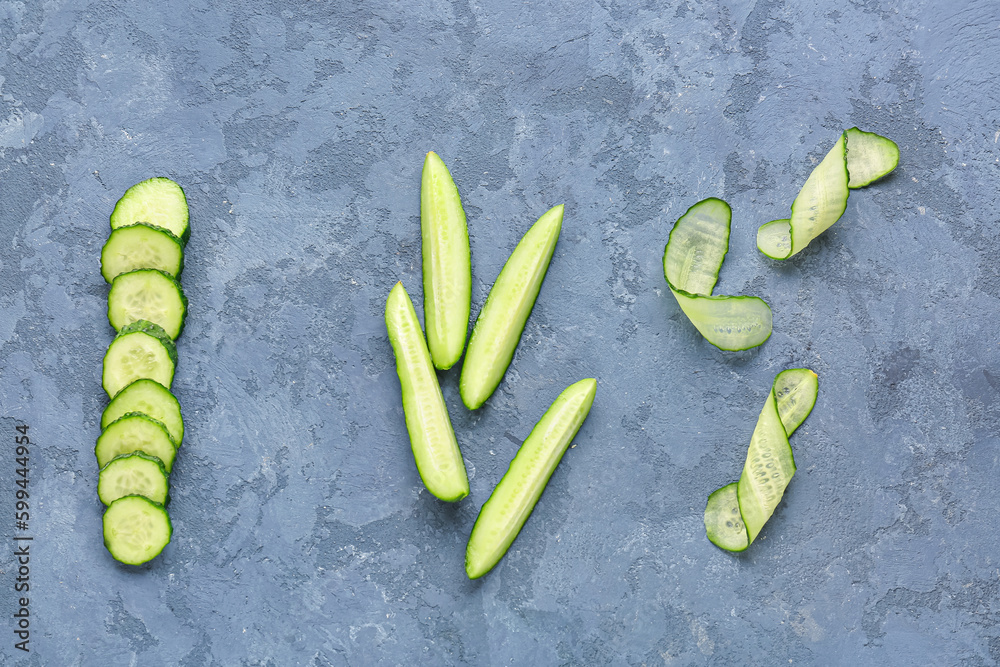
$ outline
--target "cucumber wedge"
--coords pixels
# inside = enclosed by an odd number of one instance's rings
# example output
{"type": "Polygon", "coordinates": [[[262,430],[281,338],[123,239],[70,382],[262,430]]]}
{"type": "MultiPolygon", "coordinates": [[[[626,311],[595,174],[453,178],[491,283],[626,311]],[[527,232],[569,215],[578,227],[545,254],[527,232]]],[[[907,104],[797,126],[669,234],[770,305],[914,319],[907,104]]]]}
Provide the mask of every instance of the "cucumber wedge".
{"type": "Polygon", "coordinates": [[[113,230],[103,248],[101,256],[101,271],[106,282],[111,283],[116,276],[137,269],[149,268],[160,270],[177,279],[183,269],[183,245],[179,238],[165,229],[142,223],[138,223],[113,230]]]}
{"type": "Polygon", "coordinates": [[[179,283],[172,277],[161,271],[153,269],[140,269],[119,275],[113,280],[108,298],[108,318],[111,325],[118,331],[127,325],[138,320],[146,320],[157,324],[163,328],[171,339],[176,339],[183,329],[187,308],[187,300],[179,283]]]}
{"type": "Polygon", "coordinates": [[[183,190],[176,182],[164,177],[155,177],[136,184],[129,188],[116,204],[110,218],[110,222],[112,230],[142,222],[168,230],[185,245],[190,237],[188,204],[183,190]]]}
{"type": "Polygon", "coordinates": [[[184,434],[184,426],[179,403],[170,391],[156,381],[149,379],[141,379],[133,382],[116,394],[102,414],[101,423],[102,430],[126,414],[136,412],[141,413],[164,425],[171,439],[177,447],[181,446],[184,434]]]}
{"type": "Polygon", "coordinates": [[[496,565],[507,551],[533,510],[552,474],[589,413],[596,393],[596,379],[584,379],[570,386],[560,394],[533,429],[518,451],[505,474],[481,509],[469,539],[466,557],[466,573],[471,580],[485,575],[496,565]]]}
{"type": "Polygon", "coordinates": [[[111,399],[123,388],[138,379],[149,378],[170,389],[178,357],[175,344],[160,326],[145,320],[139,320],[124,326],[110,345],[104,357],[102,385],[111,399]]]}
{"type": "Polygon", "coordinates": [[[421,185],[421,214],[423,301],[427,346],[435,367],[444,370],[453,366],[460,358],[464,348],[469,326],[471,302],[471,257],[466,217],[457,188],[445,164],[437,154],[429,151],[424,162],[421,185]]]}
{"type": "Polygon", "coordinates": [[[95,446],[95,453],[100,469],[116,457],[135,452],[141,452],[149,456],[155,457],[161,461],[166,472],[170,473],[176,452],[176,447],[163,424],[142,413],[128,413],[110,424],[100,435],[95,446]]]}
{"type": "Polygon", "coordinates": [[[818,389],[818,378],[810,369],[792,369],[781,372],[775,379],[759,418],[752,437],[743,471],[739,481],[720,488],[708,497],[704,517],[707,538],[721,548],[733,552],[743,551],[753,542],[778,504],[796,468],[788,438],[802,423],[815,405],[818,389]]]}
{"type": "Polygon", "coordinates": [[[757,238],[758,249],[771,259],[784,260],[798,253],[842,216],[846,208],[850,190],[864,187],[890,173],[898,165],[899,151],[895,142],[876,134],[865,132],[855,127],[843,132],[829,152],[810,175],[792,204],[792,216],[788,219],[776,220],[766,223],[759,228],[757,238]]]}
{"type": "Polygon", "coordinates": [[[168,475],[161,460],[140,452],[134,452],[115,457],[102,468],[99,475],[98,488],[99,498],[105,505],[109,505],[119,498],[129,495],[140,495],[165,506],[169,499],[168,475]]]}
{"type": "Polygon", "coordinates": [[[417,469],[426,488],[436,497],[445,501],[457,501],[469,494],[469,484],[463,459],[457,443],[448,412],[414,307],[401,282],[397,282],[390,292],[386,305],[385,318],[389,339],[395,354],[406,424],[417,469]]]}
{"type": "Polygon", "coordinates": [[[561,229],[564,210],[563,205],[557,205],[541,216],[522,238],[500,272],[477,319],[468,347],[460,378],[460,394],[465,405],[471,410],[479,408],[492,394],[500,383],[512,359],[514,352],[536,300],[550,263],[561,229]]]}
{"type": "Polygon", "coordinates": [[[172,537],[172,527],[169,516],[163,506],[139,495],[130,495],[115,500],[106,510],[103,517],[103,529],[105,546],[113,557],[124,564],[137,565],[147,562],[159,555],[172,537]]]}
{"type": "Polygon", "coordinates": [[[758,346],[768,339],[772,330],[772,314],[768,305],[761,298],[749,296],[711,296],[728,249],[731,219],[731,209],[725,201],[715,198],[708,198],[693,205],[675,224],[670,233],[663,257],[664,276],[680,307],[697,329],[710,343],[723,350],[731,351],[742,350],[758,346]]]}

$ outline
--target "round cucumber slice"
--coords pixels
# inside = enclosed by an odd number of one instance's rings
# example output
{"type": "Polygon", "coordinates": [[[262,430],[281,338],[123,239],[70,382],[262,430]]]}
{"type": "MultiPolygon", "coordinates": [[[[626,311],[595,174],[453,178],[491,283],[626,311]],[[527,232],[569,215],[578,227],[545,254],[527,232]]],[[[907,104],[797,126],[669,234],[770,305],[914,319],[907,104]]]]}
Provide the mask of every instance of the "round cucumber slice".
{"type": "Polygon", "coordinates": [[[138,320],[122,328],[110,345],[104,357],[102,383],[109,397],[113,397],[123,388],[138,379],[147,378],[154,380],[169,389],[171,385],[177,361],[177,354],[175,344],[161,327],[145,320],[138,320]]]}
{"type": "Polygon", "coordinates": [[[111,215],[110,222],[112,230],[142,222],[166,229],[179,239],[182,244],[186,244],[190,235],[188,205],[183,189],[176,182],[164,177],[154,177],[136,184],[129,188],[117,203],[111,215]]]}
{"type": "Polygon", "coordinates": [[[130,495],[117,499],[109,505],[103,516],[103,529],[105,546],[113,557],[124,564],[137,565],[147,562],[159,555],[172,537],[172,525],[168,514],[162,505],[140,495],[130,495]]]}
{"type": "Polygon", "coordinates": [[[116,394],[102,414],[101,428],[105,429],[112,423],[126,414],[134,412],[142,413],[163,424],[177,447],[183,443],[184,427],[183,420],[179,403],[170,391],[153,379],[141,379],[133,382],[116,394]]]}
{"type": "Polygon", "coordinates": [[[160,270],[177,279],[183,269],[183,245],[177,237],[167,230],[143,223],[131,225],[114,229],[102,249],[101,260],[102,275],[109,284],[116,276],[133,270],[148,268],[160,270]]]}
{"type": "Polygon", "coordinates": [[[164,506],[169,500],[169,491],[168,474],[161,460],[140,452],[134,452],[115,457],[102,468],[99,475],[98,488],[99,498],[105,505],[109,505],[119,498],[129,495],[140,495],[164,506]]]}
{"type": "Polygon", "coordinates": [[[158,458],[163,464],[165,471],[169,474],[176,452],[176,447],[163,424],[142,413],[128,413],[110,424],[100,435],[95,446],[95,453],[99,467],[103,467],[117,456],[139,452],[158,458]]]}
{"type": "Polygon", "coordinates": [[[108,298],[108,316],[110,324],[118,331],[130,323],[140,320],[146,320],[161,326],[171,339],[176,339],[182,331],[187,309],[187,300],[180,285],[174,278],[163,272],[155,269],[139,269],[114,277],[108,298]]]}

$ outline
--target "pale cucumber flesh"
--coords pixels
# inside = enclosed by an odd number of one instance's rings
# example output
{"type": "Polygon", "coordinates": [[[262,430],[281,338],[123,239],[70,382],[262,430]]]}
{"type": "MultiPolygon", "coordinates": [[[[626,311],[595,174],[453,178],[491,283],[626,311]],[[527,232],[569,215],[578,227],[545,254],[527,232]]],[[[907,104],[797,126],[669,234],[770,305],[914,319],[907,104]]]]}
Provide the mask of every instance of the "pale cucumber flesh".
{"type": "Polygon", "coordinates": [[[560,233],[563,217],[563,205],[558,205],[543,214],[522,238],[505,264],[491,290],[475,324],[463,364],[460,381],[460,392],[463,402],[470,410],[479,408],[492,394],[500,383],[511,361],[546,274],[560,233]]]}
{"type": "Polygon", "coordinates": [[[112,282],[108,297],[108,322],[118,331],[130,323],[140,320],[147,320],[160,326],[173,340],[179,336],[183,328],[187,307],[187,300],[179,283],[167,274],[155,269],[139,269],[117,276],[112,282]]]}
{"type": "Polygon", "coordinates": [[[548,481],[588,414],[596,394],[596,379],[584,379],[572,385],[562,392],[536,425],[520,447],[509,468],[481,509],[469,539],[466,557],[466,572],[470,579],[481,577],[492,569],[507,551],[535,507],[548,481]]]}
{"type": "Polygon", "coordinates": [[[414,307],[402,284],[398,282],[390,291],[385,310],[385,320],[389,339],[395,354],[397,370],[400,382],[404,415],[417,470],[426,488],[437,498],[447,501],[457,501],[469,494],[469,485],[464,462],[457,443],[448,412],[414,307]]]}
{"type": "Polygon", "coordinates": [[[471,305],[471,262],[469,238],[466,218],[458,190],[444,162],[433,151],[426,155],[421,182],[421,226],[422,248],[423,301],[427,346],[435,367],[444,370],[454,365],[462,355],[468,330],[471,305]]]}

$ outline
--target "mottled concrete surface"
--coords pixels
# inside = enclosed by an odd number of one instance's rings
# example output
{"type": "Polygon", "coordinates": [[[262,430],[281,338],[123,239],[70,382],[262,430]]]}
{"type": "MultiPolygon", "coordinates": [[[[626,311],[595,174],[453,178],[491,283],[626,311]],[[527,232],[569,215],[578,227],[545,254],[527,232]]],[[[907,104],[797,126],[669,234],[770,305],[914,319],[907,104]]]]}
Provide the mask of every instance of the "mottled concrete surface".
{"type": "Polygon", "coordinates": [[[551,2],[25,2],[0,2],[0,471],[0,663],[39,665],[486,665],[997,664],[1000,660],[1000,395],[1000,271],[996,250],[1000,224],[1000,13],[994,0],[551,2]],[[167,175],[187,188],[193,229],[182,283],[191,302],[175,386],[189,429],[172,477],[174,540],[157,560],[138,569],[115,564],[102,546],[94,444],[106,399],[100,387],[101,358],[112,337],[98,261],[113,204],[128,186],[151,175],[167,175]],[[518,236],[549,206],[566,204],[563,237],[514,361],[499,391],[475,414],[461,407],[457,368],[440,375],[473,485],[470,498],[450,507],[423,492],[411,458],[382,310],[390,285],[401,279],[420,305],[419,172],[425,151],[437,150],[452,170],[469,214],[476,312],[518,236]],[[754,422],[774,374],[802,364],[818,371],[822,388],[815,411],[792,441],[800,471],[759,540],[741,557],[724,553],[705,540],[701,515],[708,492],[738,477],[754,422]],[[723,196],[735,211],[731,247],[717,290],[765,296],[775,314],[774,336],[755,352],[719,353],[696,334],[666,289],[660,262],[669,227],[693,202],[723,196]],[[463,572],[464,544],[480,507],[542,410],[563,387],[587,375],[600,380],[594,409],[510,553],[488,577],[469,583],[463,572]],[[855,125],[888,135],[902,148],[901,166],[888,180],[852,195],[844,219],[793,260],[779,265],[754,250],[755,227],[782,214],[840,130],[855,125]],[[14,427],[31,426],[30,655],[14,649],[14,427]]]}

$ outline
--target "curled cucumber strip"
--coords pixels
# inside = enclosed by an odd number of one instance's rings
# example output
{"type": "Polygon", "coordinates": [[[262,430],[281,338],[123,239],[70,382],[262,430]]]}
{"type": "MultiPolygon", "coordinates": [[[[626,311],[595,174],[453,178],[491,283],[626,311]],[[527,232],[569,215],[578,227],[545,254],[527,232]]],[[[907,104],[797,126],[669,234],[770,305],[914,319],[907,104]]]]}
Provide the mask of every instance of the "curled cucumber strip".
{"type": "Polygon", "coordinates": [[[743,350],[758,346],[767,340],[772,330],[772,314],[768,305],[761,298],[749,296],[712,296],[723,261],[728,250],[731,218],[731,209],[725,201],[715,198],[708,198],[693,205],[674,225],[664,252],[663,262],[665,278],[680,307],[698,330],[710,343],[723,350],[732,351],[743,350]]]}
{"type": "Polygon", "coordinates": [[[775,379],[752,436],[746,461],[740,479],[717,490],[710,495],[706,505],[704,520],[707,538],[721,548],[730,551],[737,552],[745,550],[758,535],[778,504],[796,469],[794,459],[788,438],[804,421],[814,407],[818,391],[818,376],[810,370],[802,368],[783,371],[775,379]]]}
{"type": "Polygon", "coordinates": [[[780,260],[788,259],[799,252],[840,218],[845,210],[850,190],[867,186],[892,172],[899,163],[899,148],[893,141],[877,134],[865,132],[855,127],[844,131],[833,147],[810,175],[791,206],[791,218],[771,221],[759,227],[757,238],[758,249],[770,258],[780,260]]]}

